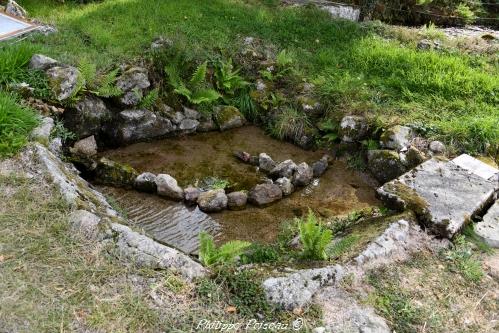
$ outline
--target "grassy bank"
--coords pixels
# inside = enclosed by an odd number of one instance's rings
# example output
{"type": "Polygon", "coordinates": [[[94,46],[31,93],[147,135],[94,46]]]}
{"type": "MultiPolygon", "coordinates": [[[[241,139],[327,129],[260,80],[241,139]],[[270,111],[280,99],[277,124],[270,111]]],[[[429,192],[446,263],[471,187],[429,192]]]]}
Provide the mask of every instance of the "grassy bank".
{"type": "MultiPolygon", "coordinates": [[[[114,257],[108,255],[105,247],[98,243],[79,238],[71,229],[68,219],[70,211],[59,195],[40,179],[26,180],[17,176],[0,176],[0,332],[53,332],[82,331],[117,332],[181,332],[204,331],[196,328],[200,320],[217,321],[228,323],[246,323],[251,319],[289,323],[298,317],[291,313],[273,310],[266,302],[260,285],[254,271],[236,272],[228,268],[219,269],[214,276],[190,283],[169,272],[137,268],[133,265],[126,265],[114,257]]],[[[312,307],[299,316],[305,319],[304,331],[318,325],[320,312],[312,307]]]]}
{"type": "Polygon", "coordinates": [[[497,62],[493,56],[467,55],[450,52],[418,51],[414,43],[409,45],[382,38],[369,26],[343,21],[334,21],[325,13],[313,8],[284,8],[277,6],[278,1],[223,1],[219,0],[204,2],[187,0],[177,1],[150,0],[145,6],[142,1],[124,0],[112,0],[84,5],[61,4],[56,1],[21,0],[32,15],[58,26],[60,33],[35,40],[45,53],[71,63],[85,57],[102,68],[111,69],[116,63],[133,61],[144,56],[154,38],[161,35],[183,40],[192,56],[202,60],[218,52],[230,57],[239,47],[244,36],[258,37],[276,46],[279,50],[286,49],[293,57],[296,69],[302,79],[316,83],[318,96],[329,108],[328,114],[333,117],[343,113],[364,113],[386,124],[394,123],[413,124],[428,136],[443,139],[461,149],[473,152],[483,152],[487,145],[499,144],[499,74],[497,62]]]}

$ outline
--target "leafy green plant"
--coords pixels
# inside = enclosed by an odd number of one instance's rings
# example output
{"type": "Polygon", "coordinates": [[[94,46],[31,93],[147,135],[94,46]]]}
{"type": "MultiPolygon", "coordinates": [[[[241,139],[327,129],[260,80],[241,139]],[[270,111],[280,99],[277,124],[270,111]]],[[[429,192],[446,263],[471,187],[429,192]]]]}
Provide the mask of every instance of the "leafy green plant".
{"type": "Polygon", "coordinates": [[[33,97],[48,101],[53,99],[53,94],[49,84],[48,79],[44,72],[39,70],[26,70],[17,77],[16,83],[22,83],[20,82],[28,83],[29,87],[33,89],[33,97]]]}
{"type": "Polygon", "coordinates": [[[51,135],[52,138],[57,138],[55,137],[61,138],[62,142],[65,143],[72,140],[76,139],[76,135],[65,127],[63,122],[59,120],[56,120],[51,135]]]}
{"type": "Polygon", "coordinates": [[[309,210],[306,220],[299,223],[300,239],[303,245],[302,256],[309,259],[326,260],[327,256],[326,248],[330,243],[332,239],[332,231],[323,227],[321,222],[311,210],[309,210]]]}
{"type": "Polygon", "coordinates": [[[188,82],[183,82],[177,67],[174,63],[165,66],[165,70],[169,83],[173,88],[174,93],[182,96],[187,99],[188,102],[192,104],[209,104],[218,100],[221,96],[217,91],[209,87],[207,79],[206,79],[208,67],[208,62],[206,61],[198,66],[188,82]]]}
{"type": "Polygon", "coordinates": [[[23,107],[18,104],[13,96],[0,91],[0,157],[8,157],[13,155],[17,152],[28,142],[28,138],[31,131],[38,123],[38,119],[35,113],[31,109],[23,107]]]}
{"type": "Polygon", "coordinates": [[[294,54],[291,53],[283,49],[276,57],[275,64],[274,66],[270,66],[263,70],[260,70],[259,73],[262,78],[269,81],[277,81],[293,73],[294,58],[294,54]]]}
{"type": "Polygon", "coordinates": [[[237,92],[246,87],[249,83],[243,79],[243,77],[239,75],[240,69],[235,70],[231,58],[226,63],[220,60],[216,61],[214,65],[214,71],[215,85],[218,90],[230,96],[234,96],[237,92]]]}
{"type": "Polygon", "coordinates": [[[142,98],[139,105],[141,108],[148,109],[154,106],[156,103],[159,97],[159,90],[160,89],[157,88],[153,89],[146,95],[142,98]]]}
{"type": "Polygon", "coordinates": [[[230,183],[228,180],[224,179],[216,179],[212,185],[211,184],[211,188],[215,190],[218,189],[223,189],[227,188],[230,184],[230,183]]]}
{"type": "Polygon", "coordinates": [[[321,131],[326,133],[322,135],[321,140],[326,142],[327,143],[332,143],[338,140],[339,138],[339,126],[338,122],[334,121],[332,119],[328,119],[319,123],[318,127],[321,131]]]}
{"type": "Polygon", "coordinates": [[[212,236],[205,232],[199,233],[200,243],[200,249],[199,253],[200,259],[204,265],[209,266],[216,264],[229,264],[234,262],[238,256],[239,256],[252,244],[244,241],[230,241],[217,248],[215,244],[212,236]]]}

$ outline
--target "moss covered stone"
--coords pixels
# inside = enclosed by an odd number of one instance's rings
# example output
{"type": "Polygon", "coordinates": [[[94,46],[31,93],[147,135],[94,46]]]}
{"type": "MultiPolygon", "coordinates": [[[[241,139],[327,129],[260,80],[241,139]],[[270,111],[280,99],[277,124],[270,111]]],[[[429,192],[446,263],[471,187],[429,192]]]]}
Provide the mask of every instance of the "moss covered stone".
{"type": "Polygon", "coordinates": [[[119,163],[108,159],[103,157],[98,161],[97,166],[95,171],[96,175],[96,181],[103,184],[116,186],[121,187],[129,187],[133,186],[135,180],[138,175],[138,173],[135,169],[128,165],[119,163]]]}
{"type": "Polygon", "coordinates": [[[370,150],[368,153],[368,167],[369,169],[377,180],[383,183],[394,179],[404,173],[406,169],[398,153],[394,151],[390,150],[370,150]]]}
{"type": "Polygon", "coordinates": [[[240,111],[236,107],[230,106],[218,106],[214,108],[214,119],[220,130],[222,131],[243,126],[246,121],[244,117],[240,111]]]}

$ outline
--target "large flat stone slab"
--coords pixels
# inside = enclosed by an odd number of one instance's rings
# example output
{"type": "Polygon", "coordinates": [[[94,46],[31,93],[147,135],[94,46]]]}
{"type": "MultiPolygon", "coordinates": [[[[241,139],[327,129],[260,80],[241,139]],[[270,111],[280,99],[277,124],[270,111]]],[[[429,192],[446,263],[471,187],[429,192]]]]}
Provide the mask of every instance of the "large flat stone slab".
{"type": "Polygon", "coordinates": [[[402,210],[409,209],[414,211],[420,221],[436,234],[450,238],[454,236],[472,216],[482,212],[484,208],[492,202],[496,186],[495,182],[484,179],[477,175],[460,167],[454,163],[440,158],[433,158],[392,181],[385,184],[377,190],[379,197],[391,208],[402,210]]]}
{"type": "Polygon", "coordinates": [[[495,248],[499,248],[499,200],[497,200],[494,205],[490,208],[484,216],[482,221],[475,225],[475,230],[476,234],[480,237],[490,246],[495,248]]]}
{"type": "Polygon", "coordinates": [[[499,170],[485,163],[466,154],[462,154],[452,160],[453,163],[484,179],[491,180],[497,180],[497,176],[499,175],[499,170]]]}

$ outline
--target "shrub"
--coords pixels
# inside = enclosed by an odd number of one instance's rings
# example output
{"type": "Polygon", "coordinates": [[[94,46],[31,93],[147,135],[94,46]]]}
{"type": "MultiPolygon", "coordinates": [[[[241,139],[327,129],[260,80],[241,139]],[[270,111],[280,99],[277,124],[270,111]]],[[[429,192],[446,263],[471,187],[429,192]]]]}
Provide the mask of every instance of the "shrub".
{"type": "Polygon", "coordinates": [[[327,254],[326,250],[332,239],[332,231],[323,227],[321,222],[310,209],[305,222],[301,221],[299,224],[300,238],[303,246],[302,257],[310,259],[327,260],[327,254]]]}
{"type": "Polygon", "coordinates": [[[199,254],[200,258],[204,265],[209,266],[216,264],[229,264],[234,262],[236,258],[242,254],[245,249],[251,245],[249,242],[239,241],[230,241],[221,246],[218,249],[215,244],[212,236],[205,232],[199,233],[200,243],[200,250],[199,254]]]}
{"type": "Polygon", "coordinates": [[[17,104],[13,96],[12,96],[0,91],[0,157],[8,157],[13,155],[27,143],[29,134],[34,127],[38,124],[38,120],[36,114],[30,109],[21,106],[17,104]]]}

